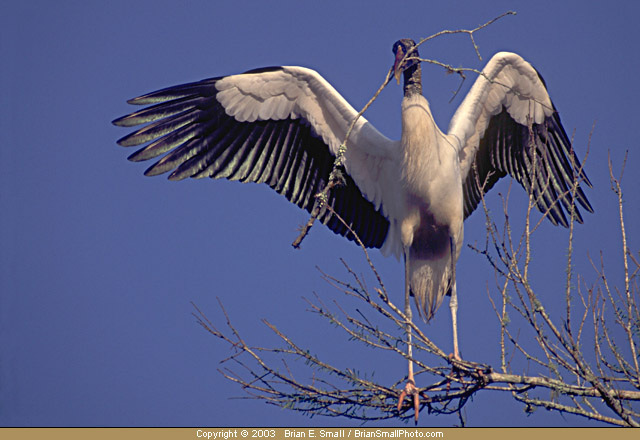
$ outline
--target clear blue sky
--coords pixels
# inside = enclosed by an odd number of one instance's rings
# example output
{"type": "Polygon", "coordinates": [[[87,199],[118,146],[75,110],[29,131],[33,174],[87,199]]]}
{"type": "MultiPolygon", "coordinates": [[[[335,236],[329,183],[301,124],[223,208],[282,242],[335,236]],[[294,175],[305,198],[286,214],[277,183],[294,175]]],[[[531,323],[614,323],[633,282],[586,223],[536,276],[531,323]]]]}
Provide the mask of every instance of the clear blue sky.
{"type": "MultiPolygon", "coordinates": [[[[307,215],[264,186],[205,180],[174,183],[141,175],[146,166],[125,161],[129,152],[114,143],[127,132],[109,122],[131,110],[126,99],[166,86],[273,65],[301,65],[316,69],[358,109],[373,95],[392,62],[391,44],[403,36],[418,39],[444,29],[471,28],[512,8],[518,12],[476,35],[484,61],[500,49],[520,53],[542,73],[568,133],[573,134],[581,156],[595,120],[587,171],[595,187],[587,193],[596,211],[576,232],[577,271],[594,280],[587,258],[603,252],[611,278],[620,286],[620,257],[615,200],[610,190],[606,161],[608,150],[617,165],[629,148],[629,166],[625,177],[627,230],[631,249],[639,249],[640,197],[637,192],[640,155],[635,135],[638,125],[638,2],[381,2],[195,2],[29,2],[5,4],[0,21],[0,425],[138,426],[319,425],[350,424],[343,420],[309,418],[255,401],[233,400],[244,392],[218,374],[219,362],[230,354],[228,347],[206,334],[193,320],[190,300],[222,325],[216,297],[220,298],[247,340],[259,345],[276,343],[259,319],[267,318],[313,350],[345,366],[358,365],[393,379],[405,374],[405,364],[344,342],[341,334],[308,311],[303,298],[317,292],[327,303],[342,296],[321,280],[315,266],[342,276],[339,256],[365,271],[359,248],[318,226],[296,252],[290,245],[307,215]]],[[[464,248],[458,267],[462,352],[466,358],[495,362],[497,325],[486,297],[486,284],[493,286],[493,272],[483,259],[464,248]]],[[[467,420],[470,425],[576,425],[583,420],[539,412],[527,418],[518,404],[485,392],[467,405],[467,420]]],[[[548,297],[562,296],[567,231],[547,224],[539,233],[535,257],[536,287],[548,297]]],[[[440,127],[445,129],[461,98],[448,102],[459,81],[436,67],[424,66],[424,89],[440,127]]],[[[455,65],[482,68],[465,36],[451,36],[421,47],[421,55],[455,65]]],[[[401,88],[391,84],[366,116],[388,137],[399,137],[401,88]]],[[[401,300],[403,264],[371,252],[398,304],[401,300]]],[[[450,319],[446,303],[426,330],[447,348],[450,343],[450,319]]],[[[466,222],[466,243],[484,239],[484,217],[477,212],[466,222]]],[[[456,418],[429,416],[421,414],[422,425],[452,425],[456,418]]],[[[514,189],[512,209],[521,209],[527,198],[519,187],[514,189]]],[[[507,182],[490,192],[496,207],[507,182]]],[[[302,379],[312,374],[296,364],[302,379]]]]}

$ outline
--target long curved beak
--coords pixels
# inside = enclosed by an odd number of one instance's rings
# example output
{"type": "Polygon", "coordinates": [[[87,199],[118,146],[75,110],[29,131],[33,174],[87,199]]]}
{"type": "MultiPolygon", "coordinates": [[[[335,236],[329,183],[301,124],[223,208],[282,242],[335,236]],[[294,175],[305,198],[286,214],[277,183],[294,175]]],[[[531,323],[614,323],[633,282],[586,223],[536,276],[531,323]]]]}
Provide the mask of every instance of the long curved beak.
{"type": "Polygon", "coordinates": [[[393,68],[394,76],[399,86],[400,82],[400,77],[402,74],[404,70],[403,66],[401,62],[405,55],[405,52],[401,49],[403,48],[399,47],[395,55],[395,60],[393,68]]]}

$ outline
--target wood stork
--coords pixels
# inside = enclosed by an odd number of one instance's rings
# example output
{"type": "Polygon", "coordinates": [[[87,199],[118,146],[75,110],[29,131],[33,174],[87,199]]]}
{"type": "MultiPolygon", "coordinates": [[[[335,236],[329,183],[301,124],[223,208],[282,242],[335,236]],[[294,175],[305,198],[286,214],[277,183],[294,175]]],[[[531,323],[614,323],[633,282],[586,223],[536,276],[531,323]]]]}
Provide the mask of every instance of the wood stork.
{"type": "MultiPolygon", "coordinates": [[[[405,257],[405,312],[411,320],[410,293],[414,296],[420,315],[429,321],[447,294],[451,296],[454,356],[459,359],[456,319],[457,304],[455,266],[463,243],[463,222],[479,204],[482,190],[487,191],[502,177],[510,173],[535,199],[538,207],[554,224],[569,225],[564,211],[571,212],[573,180],[578,179],[591,186],[576,157],[540,74],[516,53],[498,52],[487,64],[452,119],[446,135],[435,124],[427,100],[422,96],[421,68],[415,41],[406,38],[393,44],[395,77],[404,76],[404,98],[402,102],[402,133],[400,141],[389,140],[363,117],[358,119],[349,138],[344,159],[344,184],[332,189],[327,203],[347,222],[367,247],[381,248],[382,253],[405,257]]],[[[147,144],[128,157],[133,161],[143,161],[164,155],[144,172],[151,176],[171,171],[170,180],[208,177],[266,184],[300,207],[312,211],[316,194],[324,188],[339,148],[357,112],[322,76],[310,69],[294,66],[261,68],[240,74],[213,78],[163,89],[127,101],[148,107],[112,121],[115,125],[128,127],[149,124],[117,141],[125,147],[147,144]]],[[[325,208],[318,218],[336,233],[353,240],[352,233],[325,208]]],[[[417,402],[411,361],[406,391],[417,402]]],[[[574,197],[587,211],[593,210],[580,186],[574,197]]],[[[576,220],[582,222],[580,211],[575,210],[576,220]]]]}

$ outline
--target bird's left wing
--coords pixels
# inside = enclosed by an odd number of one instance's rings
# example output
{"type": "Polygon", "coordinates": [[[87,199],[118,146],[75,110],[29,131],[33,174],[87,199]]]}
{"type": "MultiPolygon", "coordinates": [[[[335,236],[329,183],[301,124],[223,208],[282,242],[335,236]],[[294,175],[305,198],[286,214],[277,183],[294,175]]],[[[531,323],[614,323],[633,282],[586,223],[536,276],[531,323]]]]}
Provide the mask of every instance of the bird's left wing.
{"type": "MultiPolygon", "coordinates": [[[[576,156],[541,77],[534,68],[517,54],[502,52],[492,57],[451,120],[448,133],[460,147],[459,154],[464,194],[464,205],[465,218],[471,214],[481,200],[481,185],[487,192],[503,175],[510,174],[535,198],[538,208],[555,224],[568,225],[564,210],[571,212],[573,183],[575,178],[587,185],[591,185],[576,156]]],[[[578,202],[590,212],[594,211],[579,185],[575,195],[578,202]]],[[[576,219],[582,223],[581,213],[575,208],[576,219]]]]}
{"type": "MultiPolygon", "coordinates": [[[[127,127],[148,124],[117,142],[125,147],[149,143],[128,157],[133,161],[142,161],[165,155],[146,171],[145,175],[157,175],[170,171],[169,180],[206,177],[265,183],[297,205],[309,211],[313,208],[315,195],[324,188],[340,145],[344,140],[349,126],[357,113],[331,85],[315,71],[306,68],[286,66],[252,70],[243,74],[214,78],[160,90],[128,101],[132,104],[151,106],[113,121],[115,125],[127,127]]],[[[365,118],[359,118],[350,136],[344,162],[344,184],[331,190],[329,202],[337,213],[354,229],[366,246],[381,248],[388,236],[390,221],[394,216],[393,182],[399,181],[392,175],[397,172],[396,143],[383,136],[365,118]]],[[[318,217],[336,233],[354,239],[342,223],[325,211],[318,217]]],[[[385,248],[393,252],[398,245],[388,242],[385,248]]]]}

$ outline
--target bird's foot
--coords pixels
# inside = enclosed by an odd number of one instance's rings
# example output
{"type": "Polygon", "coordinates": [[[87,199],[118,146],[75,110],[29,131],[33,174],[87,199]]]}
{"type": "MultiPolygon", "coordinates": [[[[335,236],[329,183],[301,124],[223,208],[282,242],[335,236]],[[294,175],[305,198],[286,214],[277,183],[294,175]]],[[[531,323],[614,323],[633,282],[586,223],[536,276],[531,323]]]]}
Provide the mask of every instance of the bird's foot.
{"type": "Polygon", "coordinates": [[[419,389],[415,385],[415,381],[412,379],[408,379],[404,389],[400,395],[397,407],[398,411],[400,411],[403,405],[405,397],[412,397],[413,404],[414,410],[414,416],[415,424],[419,423],[418,422],[420,401],[420,393],[419,389]]]}
{"type": "Polygon", "coordinates": [[[491,367],[487,365],[475,362],[463,360],[459,355],[453,353],[448,355],[448,359],[454,370],[457,370],[468,373],[472,372],[480,374],[490,374],[492,371],[491,367]]]}
{"type": "Polygon", "coordinates": [[[451,364],[452,368],[447,377],[448,380],[446,386],[447,394],[450,390],[451,384],[457,377],[460,377],[461,370],[460,369],[464,361],[461,358],[457,349],[455,349],[454,353],[450,353],[448,357],[449,363],[451,364]]]}
{"type": "Polygon", "coordinates": [[[447,384],[447,391],[448,391],[452,381],[457,378],[468,377],[473,378],[477,383],[486,385],[487,381],[487,376],[492,373],[492,368],[487,365],[475,362],[462,360],[461,357],[451,353],[448,357],[450,363],[452,367],[451,371],[447,376],[449,380],[447,384]]]}

